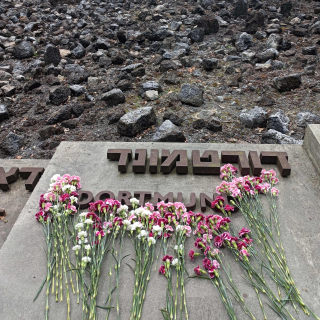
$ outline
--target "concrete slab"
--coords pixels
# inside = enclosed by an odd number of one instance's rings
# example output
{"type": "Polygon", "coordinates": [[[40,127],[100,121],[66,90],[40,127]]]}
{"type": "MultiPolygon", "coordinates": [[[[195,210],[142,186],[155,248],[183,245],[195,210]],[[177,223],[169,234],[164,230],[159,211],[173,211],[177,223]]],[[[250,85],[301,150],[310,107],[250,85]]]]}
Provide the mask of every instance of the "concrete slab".
{"type": "Polygon", "coordinates": [[[303,143],[304,148],[305,147],[306,151],[310,158],[317,171],[320,173],[320,125],[313,124],[309,125],[308,124],[306,131],[303,143]]]}
{"type": "MultiPolygon", "coordinates": [[[[283,244],[285,249],[289,267],[305,301],[311,309],[320,314],[320,250],[320,221],[319,176],[303,147],[295,145],[190,144],[160,143],[146,143],[62,142],[41,179],[20,215],[7,240],[0,251],[0,286],[1,290],[0,309],[1,320],[43,319],[45,312],[45,289],[40,295],[36,303],[31,303],[46,274],[46,260],[44,250],[45,242],[41,225],[35,221],[34,215],[37,211],[39,196],[47,189],[51,175],[68,173],[78,175],[82,178],[83,189],[91,191],[95,194],[103,190],[110,190],[117,194],[118,190],[159,192],[163,193],[181,191],[186,198],[192,191],[198,195],[201,191],[210,194],[221,181],[217,176],[195,176],[191,173],[190,158],[192,150],[218,150],[220,156],[221,150],[262,151],[287,151],[292,169],[291,175],[286,178],[280,177],[280,196],[278,204],[283,244]],[[148,149],[148,157],[152,148],[163,149],[183,149],[188,151],[189,163],[189,175],[178,175],[174,172],[167,174],[133,174],[131,164],[126,174],[118,173],[116,161],[107,160],[107,151],[110,148],[148,149]]],[[[216,291],[209,282],[198,279],[191,279],[186,285],[189,319],[211,320],[215,318],[227,320],[227,315],[216,291]]],[[[158,261],[149,283],[142,319],[151,320],[163,319],[159,309],[165,307],[165,298],[166,280],[156,272],[161,263],[158,261]]],[[[234,280],[238,285],[247,303],[257,320],[263,319],[255,293],[251,286],[247,284],[233,258],[226,252],[226,257],[232,266],[234,280]]],[[[133,289],[133,273],[123,262],[121,271],[120,290],[121,319],[129,320],[133,289]]],[[[51,296],[50,319],[66,319],[66,306],[64,302],[55,303],[51,296]]],[[[115,262],[108,260],[102,273],[100,291],[101,302],[106,299],[108,291],[107,270],[115,262]]],[[[132,254],[124,262],[132,263],[134,252],[130,239],[125,240],[124,254],[132,254]]],[[[232,218],[236,229],[246,226],[240,213],[235,213],[232,218]]],[[[82,318],[81,308],[72,304],[71,319],[77,320],[82,318]]],[[[200,259],[195,264],[187,260],[187,268],[192,275],[195,266],[202,263],[200,259]]],[[[296,314],[290,308],[295,319],[312,319],[301,312],[296,314]]],[[[237,319],[247,319],[241,309],[236,305],[237,319]]],[[[266,313],[269,319],[277,319],[276,315],[265,305],[266,313]]],[[[99,319],[105,319],[105,310],[99,310],[99,319]]],[[[190,238],[186,245],[188,250],[193,247],[193,242],[190,238]]],[[[278,171],[274,165],[264,165],[265,169],[273,168],[278,171]]],[[[115,311],[109,319],[116,319],[115,311]]],[[[196,211],[200,211],[198,203],[196,211]]]]}
{"type": "MultiPolygon", "coordinates": [[[[3,221],[0,220],[0,250],[12,228],[24,206],[31,195],[31,192],[27,191],[25,187],[25,180],[19,177],[17,181],[9,185],[11,190],[5,191],[0,190],[0,208],[4,208],[6,212],[6,215],[3,221]]],[[[0,159],[0,167],[4,168],[7,173],[10,168],[15,167],[21,168],[24,167],[45,167],[49,164],[49,160],[32,159],[0,159]]]]}

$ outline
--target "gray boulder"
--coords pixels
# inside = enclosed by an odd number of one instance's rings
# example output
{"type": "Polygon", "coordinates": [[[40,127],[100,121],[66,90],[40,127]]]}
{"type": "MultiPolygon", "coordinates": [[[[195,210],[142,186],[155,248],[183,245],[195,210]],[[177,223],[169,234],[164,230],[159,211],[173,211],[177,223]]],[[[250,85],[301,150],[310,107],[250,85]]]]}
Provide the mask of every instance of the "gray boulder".
{"type": "Polygon", "coordinates": [[[49,96],[49,99],[51,103],[55,105],[59,105],[62,103],[66,102],[71,94],[71,92],[69,88],[65,86],[61,86],[52,90],[49,96]]]}
{"type": "Polygon", "coordinates": [[[294,74],[290,75],[282,77],[277,77],[273,79],[273,84],[276,89],[281,92],[289,91],[300,87],[302,83],[301,79],[301,75],[297,74],[294,74]]]}
{"type": "Polygon", "coordinates": [[[100,100],[104,101],[106,102],[108,107],[112,107],[120,104],[125,103],[125,96],[121,90],[119,89],[114,89],[110,91],[106,93],[105,93],[100,96],[100,100]]]}
{"type": "Polygon", "coordinates": [[[297,114],[297,125],[301,127],[307,127],[308,124],[320,124],[320,117],[310,112],[301,112],[297,114]]]}
{"type": "Polygon", "coordinates": [[[256,106],[248,112],[244,112],[240,114],[240,122],[246,127],[250,128],[261,127],[265,127],[267,123],[267,119],[268,117],[267,113],[263,108],[256,106]]]}
{"type": "Polygon", "coordinates": [[[281,110],[279,110],[279,111],[274,114],[273,114],[268,118],[267,129],[272,129],[282,133],[287,133],[289,132],[288,128],[289,122],[289,118],[285,116],[284,112],[281,110]]]}
{"type": "Polygon", "coordinates": [[[0,148],[2,148],[8,155],[12,156],[16,155],[18,153],[24,137],[22,135],[18,135],[12,132],[11,132],[1,141],[0,148]]]}
{"type": "Polygon", "coordinates": [[[5,105],[4,104],[0,104],[0,122],[1,122],[9,118],[8,110],[7,109],[5,105]]]}
{"type": "Polygon", "coordinates": [[[253,40],[252,36],[245,32],[244,32],[237,36],[236,40],[235,45],[238,51],[243,51],[247,49],[252,45],[253,41],[253,40]]]}
{"type": "Polygon", "coordinates": [[[51,44],[48,44],[45,49],[44,56],[45,64],[47,64],[47,65],[52,63],[54,66],[58,66],[62,58],[61,57],[60,50],[55,46],[51,44]]]}
{"type": "Polygon", "coordinates": [[[272,33],[269,37],[266,42],[266,45],[268,49],[273,48],[277,50],[278,50],[281,40],[282,39],[280,35],[272,33]]]}
{"type": "Polygon", "coordinates": [[[192,43],[199,42],[203,42],[205,33],[203,28],[195,28],[190,32],[188,36],[190,39],[192,43]]]}
{"type": "Polygon", "coordinates": [[[203,104],[204,100],[203,95],[203,89],[200,88],[194,85],[187,84],[183,84],[181,87],[180,92],[180,100],[181,102],[192,106],[199,107],[203,104]]]}
{"type": "Polygon", "coordinates": [[[162,88],[160,84],[157,82],[153,81],[149,81],[142,84],[139,90],[139,94],[144,98],[144,93],[147,91],[154,90],[159,92],[157,93],[161,93],[162,92],[162,88]]]}
{"type": "Polygon", "coordinates": [[[129,112],[121,117],[117,124],[118,132],[119,134],[125,136],[132,137],[143,131],[156,123],[156,115],[153,107],[145,107],[129,112]]]}
{"type": "Polygon", "coordinates": [[[26,41],[22,41],[22,42],[15,46],[13,52],[14,57],[18,59],[22,59],[29,58],[34,56],[34,48],[32,44],[30,42],[26,41]]]}
{"type": "Polygon", "coordinates": [[[303,141],[301,140],[297,140],[289,136],[275,130],[271,129],[269,129],[268,132],[267,132],[262,135],[261,144],[295,144],[302,145],[303,141]]]}
{"type": "Polygon", "coordinates": [[[78,44],[71,52],[73,56],[77,59],[80,59],[84,57],[86,53],[86,49],[83,47],[81,43],[78,43],[78,44]]]}
{"type": "Polygon", "coordinates": [[[184,142],[186,139],[182,131],[180,131],[178,127],[171,122],[170,120],[167,120],[163,122],[163,123],[158,129],[157,131],[152,138],[152,141],[157,142],[184,142]]]}

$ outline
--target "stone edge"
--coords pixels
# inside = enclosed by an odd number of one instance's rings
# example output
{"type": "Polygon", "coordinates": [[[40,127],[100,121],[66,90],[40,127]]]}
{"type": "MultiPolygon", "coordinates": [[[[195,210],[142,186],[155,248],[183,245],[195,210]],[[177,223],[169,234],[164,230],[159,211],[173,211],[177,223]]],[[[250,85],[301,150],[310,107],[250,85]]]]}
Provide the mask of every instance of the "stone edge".
{"type": "Polygon", "coordinates": [[[307,126],[307,127],[303,143],[303,147],[304,147],[307,153],[317,172],[320,173],[320,125],[316,124],[311,124],[307,126]]]}

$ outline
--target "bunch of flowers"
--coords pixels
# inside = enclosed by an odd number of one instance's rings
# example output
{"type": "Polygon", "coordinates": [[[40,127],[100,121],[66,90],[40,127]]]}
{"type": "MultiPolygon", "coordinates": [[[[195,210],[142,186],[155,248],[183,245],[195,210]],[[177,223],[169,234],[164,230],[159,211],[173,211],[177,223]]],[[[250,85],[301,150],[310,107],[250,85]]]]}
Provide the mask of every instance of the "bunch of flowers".
{"type": "Polygon", "coordinates": [[[154,258],[155,249],[157,241],[164,235],[164,224],[158,211],[154,211],[154,206],[150,203],[146,203],[144,207],[138,207],[139,201],[133,197],[130,201],[131,201],[133,209],[130,214],[126,222],[128,224],[127,231],[128,229],[128,234],[134,244],[135,251],[136,255],[134,273],[135,277],[133,298],[133,302],[130,315],[130,320],[141,319],[142,310],[145,298],[147,287],[149,281],[154,258]]]}
{"type": "Polygon", "coordinates": [[[192,250],[189,251],[189,258],[194,261],[196,256],[202,255],[204,258],[202,261],[203,269],[198,265],[194,270],[197,276],[202,278],[209,279],[215,286],[218,290],[222,301],[228,313],[230,319],[236,319],[235,313],[231,298],[229,296],[228,292],[230,292],[231,296],[238,302],[244,311],[251,319],[255,319],[245,303],[238,288],[233,281],[230,269],[226,267],[222,259],[223,255],[219,249],[224,246],[235,252],[239,259],[244,260],[248,260],[249,253],[248,251],[252,244],[252,240],[248,235],[250,231],[244,227],[239,233],[239,237],[233,236],[228,232],[231,221],[229,217],[223,217],[216,214],[212,214],[205,216],[201,213],[196,213],[196,228],[193,233],[197,237],[194,246],[201,251],[201,254],[192,250]],[[220,266],[222,268],[227,279],[227,285],[221,276],[220,266]]]}
{"type": "MultiPolygon", "coordinates": [[[[89,320],[95,320],[97,316],[96,311],[97,306],[96,302],[101,271],[101,267],[107,253],[110,251],[116,262],[115,268],[116,272],[117,308],[117,316],[119,319],[119,296],[118,292],[120,268],[122,259],[121,254],[123,242],[123,237],[126,230],[127,226],[124,222],[128,215],[128,207],[121,205],[119,201],[111,199],[100,200],[90,204],[89,212],[84,212],[79,215],[77,223],[74,227],[75,232],[73,249],[76,255],[76,269],[81,280],[81,286],[83,301],[83,309],[84,315],[89,313],[89,320]],[[114,250],[115,241],[118,236],[120,237],[120,251],[118,255],[114,250]],[[86,287],[85,270],[88,270],[90,275],[90,285],[86,287]]],[[[111,304],[111,269],[110,271],[110,286],[109,295],[106,304],[111,304]]],[[[101,307],[108,310],[107,319],[109,315],[111,307],[109,306],[105,307],[101,307]]]]}
{"type": "MultiPolygon", "coordinates": [[[[221,174],[224,174],[223,180],[216,190],[218,194],[224,193],[233,198],[231,202],[234,206],[238,207],[243,214],[252,232],[250,233],[255,245],[253,248],[251,245],[248,251],[246,246],[243,252],[249,252],[244,256],[252,255],[259,266],[255,266],[246,259],[240,260],[240,262],[248,274],[249,281],[253,284],[259,297],[258,291],[267,295],[273,305],[272,308],[276,313],[286,319],[288,314],[291,318],[293,316],[284,308],[284,304],[290,300],[297,311],[295,303],[298,303],[306,314],[312,313],[316,319],[319,319],[304,303],[290,273],[286,260],[285,254],[280,235],[280,227],[276,205],[276,199],[279,193],[278,189],[274,187],[279,181],[274,170],[262,170],[260,177],[252,177],[248,176],[236,178],[235,171],[227,165],[221,168],[221,174]],[[278,296],[267,286],[262,269],[276,282],[278,288],[278,296]],[[267,213],[262,203],[261,198],[264,194],[267,198],[269,206],[269,213],[267,213]],[[281,289],[285,291],[286,298],[283,303],[281,289]]],[[[228,217],[224,204],[225,198],[221,197],[212,203],[212,207],[216,207],[228,217]]],[[[259,299],[264,314],[264,312],[260,298],[259,299]]]]}
{"type": "Polygon", "coordinates": [[[182,317],[183,309],[187,320],[188,316],[186,301],[185,288],[185,242],[188,237],[190,237],[195,220],[193,212],[187,212],[185,207],[181,202],[169,203],[160,202],[158,205],[158,209],[164,220],[166,232],[166,236],[164,238],[163,248],[164,256],[161,260],[165,263],[160,266],[159,272],[164,275],[167,279],[166,308],[161,310],[161,311],[165,319],[177,319],[178,293],[180,290],[180,305],[179,310],[180,314],[180,318],[182,317]],[[174,257],[167,254],[168,248],[168,240],[174,236],[175,241],[174,252],[174,257]],[[172,269],[176,269],[176,282],[175,295],[173,294],[172,285],[172,269]]]}
{"type": "MultiPolygon", "coordinates": [[[[40,196],[39,207],[39,211],[35,216],[37,221],[42,223],[47,245],[47,276],[35,298],[36,299],[45,283],[47,284],[46,297],[46,319],[48,319],[50,286],[57,302],[60,296],[60,301],[63,301],[63,282],[65,283],[65,287],[68,315],[68,319],[70,319],[70,300],[69,283],[75,295],[75,292],[72,276],[72,268],[69,253],[69,237],[70,230],[73,224],[73,216],[77,212],[76,205],[78,201],[78,194],[76,191],[81,188],[80,177],[76,176],[71,176],[67,174],[61,176],[58,174],[52,177],[48,192],[40,196]]],[[[76,281],[77,285],[78,288],[78,281],[76,281]]]]}

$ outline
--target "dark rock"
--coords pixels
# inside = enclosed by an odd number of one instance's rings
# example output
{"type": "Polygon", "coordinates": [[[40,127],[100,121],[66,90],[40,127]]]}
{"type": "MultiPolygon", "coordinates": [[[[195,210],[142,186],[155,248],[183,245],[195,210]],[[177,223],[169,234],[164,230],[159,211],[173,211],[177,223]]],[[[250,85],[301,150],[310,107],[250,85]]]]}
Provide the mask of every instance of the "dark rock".
{"type": "Polygon", "coordinates": [[[207,120],[206,124],[206,128],[210,130],[210,131],[217,132],[222,131],[222,125],[219,119],[215,118],[216,117],[212,117],[212,118],[207,120]]]}
{"type": "Polygon", "coordinates": [[[120,104],[125,103],[125,96],[121,90],[117,88],[101,95],[100,100],[104,101],[106,102],[108,107],[112,107],[117,105],[120,104]]]}
{"type": "Polygon", "coordinates": [[[99,60],[99,67],[103,68],[107,68],[108,66],[112,65],[112,60],[108,57],[105,55],[104,55],[100,57],[99,60]]]}
{"type": "Polygon", "coordinates": [[[236,37],[236,40],[235,45],[238,51],[243,51],[247,49],[252,45],[253,41],[253,40],[252,36],[244,32],[242,33],[236,37]]]}
{"type": "Polygon", "coordinates": [[[195,120],[192,124],[193,128],[199,130],[204,129],[206,127],[206,123],[204,119],[199,119],[195,120]]]}
{"type": "Polygon", "coordinates": [[[121,108],[122,109],[112,109],[112,111],[108,116],[108,120],[109,122],[107,123],[112,124],[117,123],[120,119],[122,117],[126,114],[125,110],[121,108]]]}
{"type": "Polygon", "coordinates": [[[131,90],[133,88],[132,81],[125,79],[120,80],[117,84],[117,86],[120,90],[125,91],[131,90]]]}
{"type": "Polygon", "coordinates": [[[276,89],[281,92],[288,91],[295,89],[300,87],[302,83],[301,79],[301,75],[295,74],[293,74],[291,75],[286,76],[282,77],[277,77],[273,79],[273,84],[276,89]]]}
{"type": "Polygon", "coordinates": [[[301,112],[297,114],[297,125],[301,127],[307,127],[308,124],[320,124],[320,117],[315,114],[314,114],[310,112],[301,112]]]}
{"type": "Polygon", "coordinates": [[[284,15],[283,16],[287,17],[291,16],[291,11],[293,6],[290,0],[289,2],[283,3],[281,4],[280,9],[280,13],[284,15]]]}
{"type": "Polygon", "coordinates": [[[192,106],[199,107],[203,104],[204,100],[203,95],[203,89],[200,88],[194,85],[187,84],[183,84],[181,87],[180,92],[180,100],[181,102],[192,106]]]}
{"type": "Polygon", "coordinates": [[[176,70],[177,68],[177,64],[174,62],[170,60],[165,60],[161,62],[160,67],[160,72],[164,73],[165,72],[169,70],[176,70]]]}
{"type": "Polygon", "coordinates": [[[52,63],[54,66],[58,66],[61,60],[60,50],[58,48],[51,44],[48,44],[45,49],[44,56],[45,65],[46,64],[48,65],[52,63]]]}
{"type": "Polygon", "coordinates": [[[95,46],[96,50],[100,49],[107,50],[110,48],[110,43],[105,39],[103,39],[99,38],[96,42],[95,46]]]}
{"type": "Polygon", "coordinates": [[[71,52],[73,56],[77,59],[80,59],[84,57],[86,53],[86,50],[81,43],[78,43],[78,44],[71,52]]]}
{"type": "Polygon", "coordinates": [[[145,75],[145,68],[143,67],[138,68],[134,69],[131,73],[132,77],[141,77],[145,75]]]}
{"type": "Polygon", "coordinates": [[[33,46],[30,42],[26,41],[22,41],[22,42],[14,47],[13,53],[16,59],[23,59],[33,57],[34,55],[34,50],[33,46]]]}
{"type": "Polygon", "coordinates": [[[16,155],[19,151],[21,145],[22,145],[24,138],[22,135],[18,135],[12,132],[11,132],[1,141],[0,146],[0,148],[5,151],[8,155],[12,156],[16,155]]]}
{"type": "Polygon", "coordinates": [[[61,126],[69,129],[75,129],[79,124],[79,119],[75,118],[76,119],[72,119],[66,120],[61,122],[61,126]]]}
{"type": "Polygon", "coordinates": [[[85,87],[84,87],[80,85],[71,85],[70,88],[72,95],[78,97],[84,94],[85,92],[85,87]]]}
{"type": "Polygon", "coordinates": [[[55,89],[50,93],[49,98],[52,104],[59,105],[67,101],[69,97],[71,94],[71,92],[69,88],[65,86],[62,86],[55,89]]]}
{"type": "Polygon", "coordinates": [[[317,47],[315,46],[309,46],[311,47],[306,47],[302,48],[302,54],[307,55],[317,55],[317,47]]]}
{"type": "Polygon", "coordinates": [[[268,119],[267,125],[267,129],[273,129],[279,132],[283,133],[287,133],[289,132],[288,128],[289,122],[289,118],[285,116],[284,112],[281,110],[280,110],[274,114],[271,115],[268,119]]]}
{"type": "Polygon", "coordinates": [[[217,69],[218,67],[219,60],[214,58],[204,58],[202,62],[202,64],[203,68],[207,71],[212,71],[213,69],[217,69]]]}
{"type": "Polygon", "coordinates": [[[9,118],[9,114],[7,109],[5,105],[4,104],[0,104],[0,123],[9,118]]]}
{"type": "Polygon", "coordinates": [[[280,41],[278,49],[281,50],[285,51],[290,50],[292,46],[291,42],[286,39],[287,38],[282,38],[282,40],[280,41]]]}
{"type": "Polygon", "coordinates": [[[236,5],[235,3],[234,14],[234,18],[236,19],[240,17],[242,18],[247,16],[248,9],[248,5],[247,0],[237,0],[236,5]]]}
{"type": "Polygon", "coordinates": [[[241,124],[245,126],[244,127],[252,128],[261,127],[266,127],[267,123],[267,119],[268,117],[267,113],[263,108],[256,106],[248,112],[247,113],[245,109],[239,116],[241,124]]]}
{"type": "Polygon", "coordinates": [[[40,87],[41,86],[41,82],[37,80],[33,80],[29,81],[29,82],[25,84],[24,89],[24,91],[28,92],[40,87]]]}
{"type": "Polygon", "coordinates": [[[301,145],[303,141],[301,140],[297,140],[289,136],[275,130],[271,129],[269,129],[268,132],[267,132],[262,135],[261,144],[297,144],[301,145]]]}
{"type": "Polygon", "coordinates": [[[71,109],[72,108],[63,106],[64,107],[62,107],[51,115],[47,121],[47,124],[51,125],[59,123],[65,120],[69,120],[70,119],[72,115],[71,109]]]}
{"type": "Polygon", "coordinates": [[[157,142],[182,142],[186,141],[186,137],[184,136],[183,132],[181,132],[177,126],[173,124],[170,120],[167,120],[163,122],[163,123],[158,129],[156,133],[152,136],[152,141],[157,142]]]}
{"type": "Polygon", "coordinates": [[[49,126],[46,126],[40,129],[38,132],[41,140],[45,140],[56,134],[57,130],[58,129],[54,126],[53,125],[49,126]]]}
{"type": "Polygon", "coordinates": [[[303,28],[298,28],[300,27],[293,29],[292,32],[295,36],[299,37],[303,37],[307,35],[308,34],[308,30],[303,28]]]}
{"type": "Polygon", "coordinates": [[[188,37],[191,39],[192,43],[197,42],[203,42],[204,36],[205,35],[204,30],[203,28],[196,28],[194,29],[189,33],[188,37]]]}
{"type": "Polygon", "coordinates": [[[125,136],[132,137],[145,130],[156,123],[156,115],[153,107],[143,107],[145,108],[140,108],[136,110],[129,112],[120,118],[119,122],[117,123],[118,133],[125,136]]]}
{"type": "Polygon", "coordinates": [[[166,121],[166,120],[170,120],[174,125],[179,126],[183,123],[183,118],[181,118],[174,113],[172,112],[166,112],[163,116],[163,120],[166,121]]]}
{"type": "MultiPolygon", "coordinates": [[[[218,33],[219,29],[219,23],[217,19],[215,17],[211,16],[202,16],[196,21],[196,25],[204,30],[204,34],[207,35],[218,33]]],[[[193,41],[196,42],[202,42],[200,41],[193,41]]]]}
{"type": "Polygon", "coordinates": [[[263,13],[259,11],[260,12],[255,12],[255,14],[250,17],[246,23],[244,31],[245,31],[250,34],[254,34],[259,31],[258,30],[258,29],[263,27],[264,25],[264,17],[263,13]]]}
{"type": "Polygon", "coordinates": [[[122,44],[126,43],[127,39],[127,36],[126,31],[122,30],[119,30],[117,33],[117,37],[120,43],[124,43],[122,44]]]}

